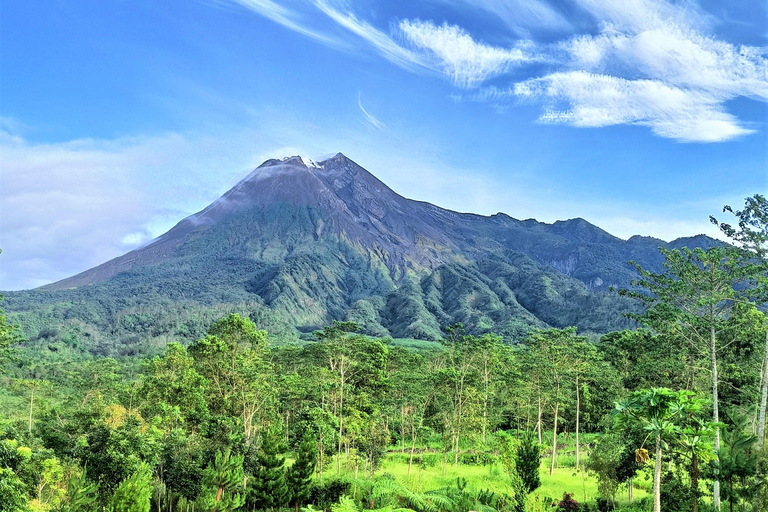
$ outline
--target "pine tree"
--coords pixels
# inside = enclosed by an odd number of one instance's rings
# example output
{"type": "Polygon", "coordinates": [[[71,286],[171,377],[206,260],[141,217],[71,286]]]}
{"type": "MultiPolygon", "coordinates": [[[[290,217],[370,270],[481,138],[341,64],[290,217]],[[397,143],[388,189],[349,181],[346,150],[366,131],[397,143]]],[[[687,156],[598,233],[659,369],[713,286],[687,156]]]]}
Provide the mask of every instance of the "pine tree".
{"type": "Polygon", "coordinates": [[[208,466],[204,472],[201,492],[197,502],[199,509],[204,512],[230,512],[241,507],[245,501],[241,493],[244,478],[243,465],[243,456],[231,456],[229,448],[222,452],[218,452],[213,465],[208,466]]]}
{"type": "Polygon", "coordinates": [[[250,485],[248,496],[249,506],[262,510],[279,508],[288,502],[289,492],[286,483],[284,466],[285,458],[279,456],[287,449],[280,441],[280,433],[275,429],[271,429],[262,434],[262,444],[257,456],[259,468],[249,481],[250,485]]]}
{"type": "Polygon", "coordinates": [[[139,469],[121,482],[110,499],[106,508],[106,512],[149,512],[150,508],[150,499],[152,490],[151,481],[151,471],[148,464],[142,463],[139,469]]]}
{"type": "Polygon", "coordinates": [[[313,474],[315,469],[317,454],[317,444],[314,438],[307,433],[304,436],[297,450],[294,464],[286,470],[286,482],[289,493],[290,500],[294,505],[296,512],[298,512],[300,505],[305,503],[309,497],[311,488],[313,474]]]}
{"type": "Polygon", "coordinates": [[[540,476],[541,450],[533,431],[526,431],[523,435],[515,455],[515,465],[519,476],[522,480],[526,491],[530,493],[537,489],[541,485],[540,476]]]}

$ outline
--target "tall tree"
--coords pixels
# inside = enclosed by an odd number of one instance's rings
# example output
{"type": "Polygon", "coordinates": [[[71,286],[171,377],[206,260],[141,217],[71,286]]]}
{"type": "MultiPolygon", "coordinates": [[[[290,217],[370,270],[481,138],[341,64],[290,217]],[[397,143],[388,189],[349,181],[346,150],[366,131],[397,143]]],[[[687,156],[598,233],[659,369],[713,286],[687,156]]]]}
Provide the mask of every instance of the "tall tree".
{"type": "Polygon", "coordinates": [[[526,490],[530,493],[537,489],[541,484],[540,473],[541,451],[541,446],[537,441],[534,432],[530,430],[526,430],[521,437],[520,442],[515,452],[515,465],[519,476],[522,480],[526,490]]]}
{"type": "Polygon", "coordinates": [[[195,361],[195,368],[208,382],[208,405],[212,413],[239,419],[242,426],[242,435],[249,446],[254,440],[257,433],[261,430],[274,409],[275,394],[271,381],[273,370],[271,363],[265,358],[266,340],[266,331],[258,330],[251,320],[232,314],[212,324],[206,337],[198,341],[188,349],[195,361]]]}
{"type": "Polygon", "coordinates": [[[583,353],[596,353],[586,337],[576,335],[576,328],[571,327],[566,329],[551,329],[533,332],[527,342],[530,348],[529,356],[531,365],[536,367],[542,381],[546,383],[551,397],[553,409],[553,433],[551,457],[549,475],[553,475],[557,453],[557,435],[560,407],[566,392],[576,380],[576,367],[583,371],[583,353]]]}
{"type": "Polygon", "coordinates": [[[151,478],[151,469],[146,463],[142,463],[134,473],[121,482],[110,499],[106,508],[106,512],[149,512],[150,508],[150,499],[152,491],[151,478]]]}
{"type": "MultiPolygon", "coordinates": [[[[706,355],[711,373],[711,391],[713,399],[713,422],[719,423],[718,337],[728,325],[726,320],[735,301],[748,300],[748,292],[760,270],[743,251],[732,247],[712,247],[706,250],[699,248],[692,250],[685,247],[679,250],[659,249],[665,257],[663,274],[651,272],[635,264],[641,277],[635,284],[647,290],[650,294],[624,291],[620,292],[642,300],[647,307],[646,311],[634,317],[658,331],[675,332],[689,341],[692,347],[706,355]]],[[[720,488],[719,481],[715,475],[714,483],[713,502],[716,511],[720,506],[720,488]]],[[[715,457],[720,453],[720,432],[716,427],[714,439],[715,457]]]]}
{"type": "MultiPolygon", "coordinates": [[[[744,250],[755,258],[762,266],[762,271],[759,277],[756,298],[756,303],[765,303],[768,299],[768,201],[764,196],[757,194],[751,197],[746,198],[744,208],[740,210],[735,210],[727,204],[722,211],[735,215],[737,226],[724,222],[720,222],[714,217],[710,215],[710,220],[721,229],[724,234],[735,241],[744,250]]],[[[768,406],[768,329],[766,329],[765,343],[763,355],[758,420],[757,446],[760,451],[765,441],[766,410],[768,406]]],[[[768,313],[766,313],[766,323],[768,326],[768,313]]]]}

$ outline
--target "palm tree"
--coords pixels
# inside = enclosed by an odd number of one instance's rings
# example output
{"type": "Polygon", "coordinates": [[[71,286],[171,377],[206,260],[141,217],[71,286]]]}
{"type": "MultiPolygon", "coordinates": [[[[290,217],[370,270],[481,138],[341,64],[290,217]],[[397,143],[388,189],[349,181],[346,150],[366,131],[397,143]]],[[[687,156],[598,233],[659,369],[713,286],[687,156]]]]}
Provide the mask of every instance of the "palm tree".
{"type": "MultiPolygon", "coordinates": [[[[617,403],[613,412],[616,428],[623,429],[639,423],[648,433],[647,439],[651,437],[655,440],[655,466],[653,486],[654,502],[654,512],[661,512],[661,497],[660,488],[661,476],[662,448],[664,442],[677,442],[682,430],[680,426],[682,419],[693,415],[700,410],[703,404],[703,400],[694,398],[695,393],[686,390],[674,391],[667,388],[654,388],[646,390],[638,390],[621,402],[617,403]]],[[[645,462],[649,459],[647,450],[641,446],[636,451],[637,462],[645,462]]]]}

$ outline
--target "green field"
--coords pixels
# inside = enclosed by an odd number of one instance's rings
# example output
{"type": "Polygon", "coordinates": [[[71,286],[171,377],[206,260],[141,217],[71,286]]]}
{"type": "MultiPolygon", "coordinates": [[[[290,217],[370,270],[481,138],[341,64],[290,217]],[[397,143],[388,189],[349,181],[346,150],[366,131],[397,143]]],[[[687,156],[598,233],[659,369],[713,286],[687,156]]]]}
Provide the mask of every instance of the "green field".
{"type": "MultiPolygon", "coordinates": [[[[453,454],[448,454],[448,460],[443,469],[442,453],[427,453],[423,464],[419,464],[417,453],[409,475],[408,466],[409,452],[402,453],[398,450],[391,450],[381,465],[374,473],[374,479],[383,476],[391,476],[412,490],[420,493],[432,490],[455,486],[458,478],[466,479],[468,491],[477,491],[487,489],[495,492],[513,495],[514,491],[509,478],[501,464],[495,463],[485,465],[453,464],[453,454]]],[[[553,473],[549,475],[550,458],[543,455],[540,469],[541,473],[541,486],[528,497],[527,506],[530,511],[545,510],[549,508],[548,501],[559,501],[565,493],[573,493],[573,498],[580,502],[593,504],[599,495],[595,476],[584,469],[588,461],[588,454],[584,450],[580,457],[580,471],[574,470],[575,460],[573,443],[567,443],[553,473]]],[[[649,495],[651,482],[637,478],[635,482],[633,497],[636,502],[649,495]]],[[[347,467],[346,458],[342,456],[341,475],[353,480],[354,471],[351,465],[347,467]]],[[[323,476],[329,479],[337,477],[337,468],[335,459],[324,471],[323,476]]],[[[617,495],[619,505],[628,505],[627,486],[622,486],[617,495]]],[[[359,468],[358,481],[360,488],[364,487],[367,477],[363,475],[363,468],[359,468]]],[[[589,439],[595,436],[584,436],[589,439]]]]}

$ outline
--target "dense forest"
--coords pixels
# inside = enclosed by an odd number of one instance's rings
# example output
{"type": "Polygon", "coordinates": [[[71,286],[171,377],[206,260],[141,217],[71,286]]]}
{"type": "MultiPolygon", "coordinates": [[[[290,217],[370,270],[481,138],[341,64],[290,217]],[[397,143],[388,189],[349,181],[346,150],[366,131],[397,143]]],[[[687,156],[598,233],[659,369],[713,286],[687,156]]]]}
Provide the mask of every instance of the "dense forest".
{"type": "Polygon", "coordinates": [[[768,337],[764,304],[768,301],[768,202],[760,195],[748,198],[743,210],[726,209],[736,221],[718,225],[736,245],[693,249],[663,249],[664,267],[658,271],[637,265],[638,280],[618,293],[637,305],[626,312],[639,328],[587,337],[573,327],[535,329],[517,344],[504,344],[500,335],[469,333],[459,324],[445,326],[439,342],[419,342],[364,335],[355,321],[335,322],[294,343],[271,345],[264,321],[232,313],[211,322],[205,334],[190,343],[167,342],[159,356],[103,356],[69,351],[38,353],[41,335],[31,342],[0,313],[0,359],[4,384],[0,389],[0,511],[210,512],[291,509],[359,512],[366,510],[433,512],[572,510],[768,510],[768,449],[764,446],[768,371],[768,337]]]}

